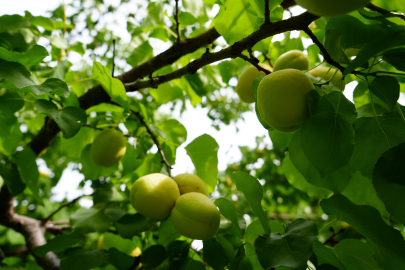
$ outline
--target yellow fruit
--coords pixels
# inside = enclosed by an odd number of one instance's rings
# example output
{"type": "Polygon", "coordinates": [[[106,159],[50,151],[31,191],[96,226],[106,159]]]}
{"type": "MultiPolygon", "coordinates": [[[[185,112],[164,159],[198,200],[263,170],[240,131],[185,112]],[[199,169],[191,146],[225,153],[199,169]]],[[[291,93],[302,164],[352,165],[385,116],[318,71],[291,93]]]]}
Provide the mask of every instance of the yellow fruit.
{"type": "Polygon", "coordinates": [[[361,8],[367,5],[371,0],[296,0],[297,4],[306,9],[311,13],[315,15],[322,16],[339,16],[361,8]]]}
{"type": "Polygon", "coordinates": [[[292,50],[283,54],[278,58],[274,64],[274,72],[277,71],[290,68],[293,69],[304,70],[308,70],[310,65],[309,57],[299,50],[292,50]]]}
{"type": "Polygon", "coordinates": [[[103,245],[104,235],[101,235],[98,240],[97,247],[97,249],[103,249],[103,245]]]}
{"type": "Polygon", "coordinates": [[[180,234],[193,239],[206,240],[212,238],[216,233],[219,227],[220,221],[220,214],[214,203],[206,196],[200,193],[192,192],[180,196],[176,202],[176,204],[172,211],[171,216],[172,222],[175,228],[180,234]]]}
{"type": "Polygon", "coordinates": [[[154,173],[142,177],[135,181],[131,189],[130,198],[132,206],[141,214],[146,217],[156,220],[161,220],[167,218],[170,214],[176,202],[180,195],[180,192],[177,184],[173,179],[166,175],[159,173],[154,173]]]}
{"type": "Polygon", "coordinates": [[[338,71],[335,76],[336,69],[334,68],[329,69],[329,67],[320,66],[308,72],[311,74],[311,75],[320,79],[323,78],[323,80],[328,81],[333,77],[333,79],[329,82],[333,85],[342,90],[344,89],[346,84],[344,79],[342,82],[342,75],[341,71],[338,71]]]}
{"type": "Polygon", "coordinates": [[[301,71],[294,69],[287,69],[283,70],[277,71],[263,78],[259,85],[257,103],[259,112],[267,124],[278,131],[286,133],[293,132],[299,129],[304,121],[309,115],[309,111],[307,103],[307,96],[310,91],[314,89],[314,86],[310,79],[301,71]]]}
{"type": "Polygon", "coordinates": [[[360,49],[357,49],[351,48],[346,50],[346,54],[348,57],[352,57],[357,55],[359,53],[360,49]]]}
{"type": "Polygon", "coordinates": [[[198,192],[203,194],[209,197],[209,192],[207,187],[204,181],[199,177],[195,175],[184,173],[186,174],[181,174],[174,177],[174,182],[175,180],[178,185],[180,190],[181,195],[186,193],[193,192],[198,192]]]}
{"type": "Polygon", "coordinates": [[[125,155],[126,149],[126,140],[122,133],[113,129],[109,129],[101,132],[97,135],[91,147],[91,157],[94,163],[100,166],[109,167],[114,165],[125,155]]]}
{"type": "MultiPolygon", "coordinates": [[[[258,76],[262,75],[266,75],[264,72],[260,71],[254,66],[250,66],[243,72],[239,78],[238,83],[236,87],[236,91],[238,94],[241,101],[248,103],[252,103],[256,101],[252,88],[252,84],[254,79],[258,76]]],[[[271,71],[271,67],[269,65],[261,63],[260,66],[266,69],[271,71]]]]}

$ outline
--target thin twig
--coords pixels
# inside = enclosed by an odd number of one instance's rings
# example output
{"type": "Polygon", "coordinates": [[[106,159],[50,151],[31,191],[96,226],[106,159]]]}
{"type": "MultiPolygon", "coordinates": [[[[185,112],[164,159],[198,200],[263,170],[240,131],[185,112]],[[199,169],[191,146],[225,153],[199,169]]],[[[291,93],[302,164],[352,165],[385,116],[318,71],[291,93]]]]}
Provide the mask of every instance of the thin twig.
{"type": "Polygon", "coordinates": [[[332,245],[336,243],[338,241],[334,240],[334,238],[335,236],[343,232],[344,230],[345,232],[345,228],[342,228],[338,231],[333,233],[323,244],[324,245],[330,242],[332,243],[332,245]]]}
{"type": "Polygon", "coordinates": [[[302,30],[312,39],[312,40],[319,48],[321,51],[326,61],[330,64],[338,68],[342,73],[343,75],[345,68],[338,63],[334,60],[332,58],[329,54],[324,46],[313,33],[308,27],[307,27],[302,30]]]}
{"type": "Polygon", "coordinates": [[[378,7],[373,4],[370,3],[370,4],[366,6],[368,9],[372,10],[381,14],[390,14],[400,18],[404,20],[405,20],[405,15],[403,14],[391,12],[382,8],[378,7]]]}
{"type": "Polygon", "coordinates": [[[157,147],[162,160],[162,163],[164,163],[167,169],[169,177],[171,177],[171,169],[172,169],[170,164],[167,160],[163,151],[157,138],[146,122],[143,118],[141,114],[132,109],[131,108],[131,112],[140,120],[141,124],[145,127],[147,131],[150,135],[152,139],[157,147]]]}
{"type": "Polygon", "coordinates": [[[180,43],[181,41],[180,31],[179,14],[179,9],[178,4],[179,0],[174,1],[176,2],[175,15],[176,27],[177,39],[177,43],[180,43]]]}
{"type": "MultiPolygon", "coordinates": [[[[253,60],[253,59],[248,57],[241,53],[237,55],[239,56],[237,57],[239,57],[246,61],[250,63],[254,66],[260,71],[264,72],[267,75],[271,73],[270,71],[260,66],[257,61],[253,60]]],[[[258,59],[256,58],[255,58],[256,60],[258,59]]]]}
{"type": "Polygon", "coordinates": [[[269,0],[265,0],[265,20],[264,24],[269,24],[271,23],[270,19],[270,15],[269,0]]]}
{"type": "Polygon", "coordinates": [[[266,60],[273,69],[273,63],[272,65],[271,58],[268,56],[266,56],[268,55],[263,53],[263,55],[266,60]]]}
{"type": "Polygon", "coordinates": [[[112,66],[112,75],[110,76],[114,77],[115,65],[115,39],[113,39],[113,51],[112,66]]]}
{"type": "Polygon", "coordinates": [[[46,218],[42,219],[41,224],[43,225],[47,223],[51,218],[63,208],[75,203],[79,200],[85,196],[90,196],[94,194],[86,195],[84,194],[72,200],[73,201],[66,202],[62,204],[54,211],[48,216],[46,218]]]}

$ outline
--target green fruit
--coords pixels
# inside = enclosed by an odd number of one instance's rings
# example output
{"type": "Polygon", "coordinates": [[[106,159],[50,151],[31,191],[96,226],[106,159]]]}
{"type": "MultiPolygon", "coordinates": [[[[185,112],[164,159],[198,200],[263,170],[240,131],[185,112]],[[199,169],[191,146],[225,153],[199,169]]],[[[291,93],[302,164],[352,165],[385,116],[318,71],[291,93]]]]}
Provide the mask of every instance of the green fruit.
{"type": "Polygon", "coordinates": [[[337,71],[335,75],[336,69],[334,68],[329,69],[329,67],[320,66],[316,68],[309,71],[311,75],[320,79],[323,78],[323,80],[328,81],[333,77],[333,79],[329,82],[333,85],[342,90],[344,89],[346,84],[345,80],[342,81],[342,75],[341,71],[337,71]]]}
{"type": "Polygon", "coordinates": [[[306,9],[311,13],[315,15],[322,16],[339,16],[361,8],[367,5],[371,0],[296,0],[297,4],[306,9]]]}
{"type": "Polygon", "coordinates": [[[276,61],[274,65],[274,72],[277,71],[290,68],[293,69],[304,70],[308,70],[310,65],[309,57],[301,51],[299,50],[291,50],[281,55],[276,61]]]}
{"type": "Polygon", "coordinates": [[[146,217],[156,220],[161,220],[167,218],[170,214],[176,202],[180,195],[180,192],[177,184],[173,179],[166,175],[159,173],[154,173],[142,177],[135,181],[131,189],[130,196],[130,200],[133,207],[141,214],[146,217]]]}
{"type": "MultiPolygon", "coordinates": [[[[254,66],[250,66],[242,73],[238,80],[238,83],[236,87],[236,92],[238,93],[240,100],[246,103],[252,103],[256,101],[252,88],[252,84],[254,79],[259,76],[262,75],[266,75],[264,72],[260,71],[254,66]]],[[[270,66],[266,64],[258,64],[262,67],[268,70],[272,70],[270,66]]]]}
{"type": "Polygon", "coordinates": [[[351,48],[346,50],[346,55],[349,57],[357,56],[357,55],[360,51],[360,49],[357,49],[351,48]]]}
{"type": "Polygon", "coordinates": [[[258,96],[257,101],[258,109],[265,122],[273,128],[281,132],[287,133],[296,131],[300,128],[304,121],[309,115],[309,111],[307,103],[307,96],[310,91],[314,89],[314,86],[310,79],[301,71],[294,69],[287,69],[283,70],[277,71],[263,78],[258,87],[258,96]]]}
{"type": "Polygon", "coordinates": [[[216,233],[219,227],[220,221],[220,214],[214,203],[206,196],[201,193],[191,192],[180,196],[177,200],[175,206],[172,211],[171,216],[172,222],[175,228],[180,234],[193,239],[206,240],[212,238],[216,233]]]}
{"type": "Polygon", "coordinates": [[[186,174],[180,174],[173,178],[179,186],[180,192],[181,195],[186,193],[193,192],[198,192],[203,194],[209,197],[209,192],[207,187],[204,181],[199,177],[195,175],[184,173],[186,174]]]}
{"type": "Polygon", "coordinates": [[[115,165],[125,154],[126,150],[126,140],[122,133],[113,129],[109,129],[101,132],[97,135],[91,147],[91,157],[93,162],[99,166],[108,167],[115,165]]]}

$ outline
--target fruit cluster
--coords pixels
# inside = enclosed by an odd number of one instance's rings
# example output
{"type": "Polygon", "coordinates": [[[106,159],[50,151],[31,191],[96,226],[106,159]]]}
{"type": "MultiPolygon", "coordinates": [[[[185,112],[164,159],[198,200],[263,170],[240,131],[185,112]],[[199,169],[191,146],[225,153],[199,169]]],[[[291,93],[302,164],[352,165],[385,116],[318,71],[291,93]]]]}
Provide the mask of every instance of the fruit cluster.
{"type": "Polygon", "coordinates": [[[220,214],[216,206],[209,198],[209,194],[208,189],[203,180],[196,175],[188,174],[181,174],[173,178],[160,173],[154,173],[142,177],[135,181],[131,189],[130,196],[131,204],[140,214],[151,219],[158,220],[163,220],[171,215],[172,222],[176,230],[181,234],[187,237],[194,239],[206,240],[212,238],[216,233],[219,227],[220,221],[220,214]]]}
{"type": "MultiPolygon", "coordinates": [[[[273,72],[262,79],[257,89],[257,108],[259,113],[265,122],[272,128],[281,132],[287,133],[294,132],[300,129],[304,121],[309,115],[309,111],[307,103],[307,97],[310,91],[315,89],[314,85],[309,77],[302,71],[307,71],[311,65],[308,56],[301,51],[297,50],[291,50],[280,56],[276,61],[273,68],[273,72]]],[[[255,78],[265,73],[259,72],[256,67],[251,66],[242,73],[239,79],[236,90],[241,100],[248,103],[252,103],[256,101],[252,87],[252,84],[255,78]]],[[[328,81],[337,88],[343,90],[345,85],[341,72],[333,68],[320,66],[313,69],[308,72],[311,76],[328,81]]],[[[271,70],[267,65],[261,67],[271,70]]]]}

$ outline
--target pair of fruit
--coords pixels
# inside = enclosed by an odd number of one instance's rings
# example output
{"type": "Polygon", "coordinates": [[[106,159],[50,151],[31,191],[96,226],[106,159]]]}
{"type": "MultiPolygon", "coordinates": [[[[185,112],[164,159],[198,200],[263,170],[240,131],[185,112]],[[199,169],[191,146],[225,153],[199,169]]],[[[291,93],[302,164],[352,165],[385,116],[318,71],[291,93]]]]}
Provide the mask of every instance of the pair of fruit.
{"type": "Polygon", "coordinates": [[[131,203],[136,210],[142,215],[155,220],[163,220],[171,215],[172,222],[176,230],[181,234],[187,237],[194,239],[206,240],[212,238],[216,233],[219,227],[220,219],[220,214],[214,203],[209,198],[209,194],[208,189],[203,180],[196,175],[186,174],[180,174],[173,179],[166,175],[158,173],[154,173],[142,177],[135,181],[131,189],[130,196],[131,203]]]}

